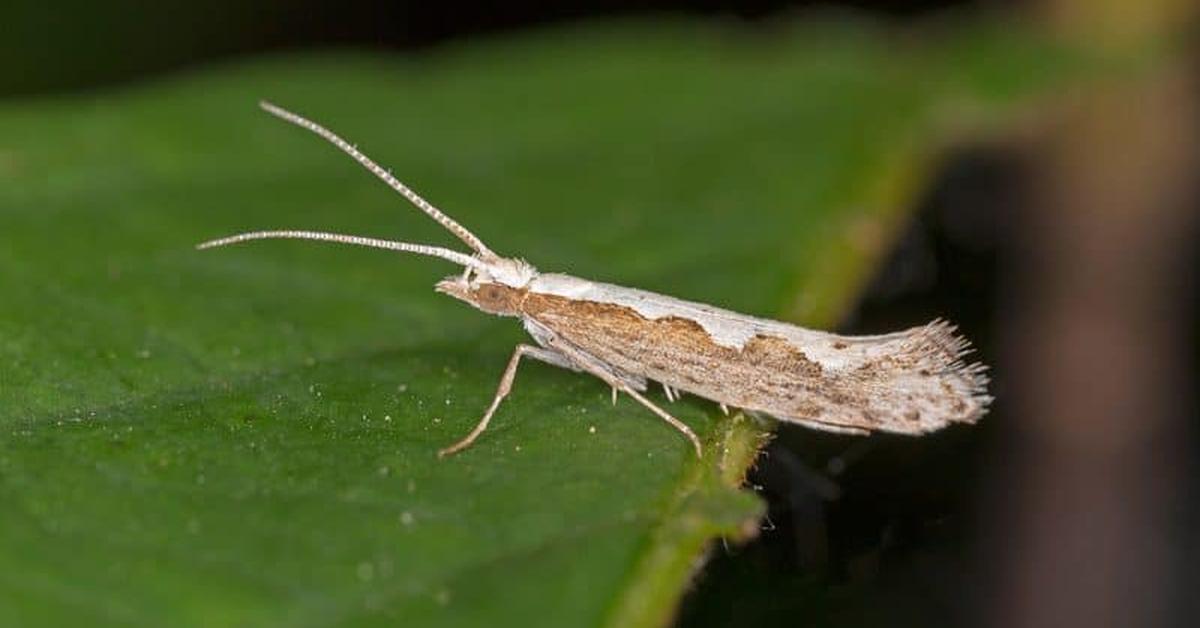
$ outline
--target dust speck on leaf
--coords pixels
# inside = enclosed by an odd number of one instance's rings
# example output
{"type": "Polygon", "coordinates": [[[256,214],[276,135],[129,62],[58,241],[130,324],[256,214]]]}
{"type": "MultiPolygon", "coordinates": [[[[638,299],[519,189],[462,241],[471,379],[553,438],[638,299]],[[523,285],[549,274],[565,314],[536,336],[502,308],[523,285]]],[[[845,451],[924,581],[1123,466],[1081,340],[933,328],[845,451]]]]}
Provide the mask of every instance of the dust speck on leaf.
{"type": "Polygon", "coordinates": [[[360,562],[356,568],[356,575],[360,581],[368,582],[374,579],[375,571],[374,566],[369,562],[360,562]]]}

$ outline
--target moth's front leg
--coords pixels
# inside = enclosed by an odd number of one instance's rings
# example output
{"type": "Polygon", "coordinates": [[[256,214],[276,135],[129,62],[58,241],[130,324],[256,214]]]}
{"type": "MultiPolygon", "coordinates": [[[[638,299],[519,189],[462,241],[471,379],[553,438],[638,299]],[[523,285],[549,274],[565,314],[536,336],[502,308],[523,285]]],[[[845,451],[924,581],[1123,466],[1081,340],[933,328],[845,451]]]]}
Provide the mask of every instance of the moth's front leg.
{"type": "Polygon", "coordinates": [[[501,402],[510,392],[520,360],[525,355],[556,366],[573,369],[577,368],[567,357],[553,350],[526,344],[520,344],[515,349],[505,370],[493,400],[482,418],[475,428],[462,440],[439,451],[438,456],[442,457],[456,453],[470,446],[475,440],[486,428],[496,410],[501,402]]]}

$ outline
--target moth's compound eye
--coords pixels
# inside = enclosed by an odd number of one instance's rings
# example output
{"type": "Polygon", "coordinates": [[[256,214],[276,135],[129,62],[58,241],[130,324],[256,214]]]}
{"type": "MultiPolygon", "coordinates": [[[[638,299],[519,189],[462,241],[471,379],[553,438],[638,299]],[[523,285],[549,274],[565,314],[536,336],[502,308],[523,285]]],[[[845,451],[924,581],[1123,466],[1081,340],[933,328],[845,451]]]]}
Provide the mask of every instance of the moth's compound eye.
{"type": "Polygon", "coordinates": [[[497,287],[493,285],[486,285],[480,289],[480,295],[484,301],[495,302],[502,298],[502,291],[497,287]]]}

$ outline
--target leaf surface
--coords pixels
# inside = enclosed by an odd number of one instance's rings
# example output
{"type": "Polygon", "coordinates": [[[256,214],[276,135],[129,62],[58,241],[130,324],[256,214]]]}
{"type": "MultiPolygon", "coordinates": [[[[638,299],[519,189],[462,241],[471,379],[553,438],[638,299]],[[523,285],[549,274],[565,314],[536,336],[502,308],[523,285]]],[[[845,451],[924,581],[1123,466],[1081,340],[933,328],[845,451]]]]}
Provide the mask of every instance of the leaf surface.
{"type": "Polygon", "coordinates": [[[723,418],[711,403],[689,397],[668,407],[703,436],[708,454],[697,462],[684,439],[627,398],[612,406],[607,388],[594,379],[532,362],[522,366],[513,392],[475,448],[440,462],[433,453],[474,426],[521,331],[431,292],[433,281],[455,270],[436,260],[308,243],[265,243],[197,253],[193,243],[234,232],[270,228],[320,229],[446,245],[453,240],[330,147],[255,110],[263,97],[327,123],[505,254],[524,256],[540,268],[648,289],[762,315],[828,326],[849,304],[902,219],[950,131],[1009,112],[1071,71],[1069,62],[1031,73],[1027,61],[1064,57],[1017,30],[985,29],[968,38],[901,36],[857,19],[813,19],[764,36],[680,21],[576,26],[405,57],[344,53],[277,57],[233,64],[125,90],[0,104],[0,614],[21,625],[226,626],[441,625],[656,625],[668,617],[708,541],[752,532],[762,505],[738,486],[768,429],[743,417],[723,418]]]}

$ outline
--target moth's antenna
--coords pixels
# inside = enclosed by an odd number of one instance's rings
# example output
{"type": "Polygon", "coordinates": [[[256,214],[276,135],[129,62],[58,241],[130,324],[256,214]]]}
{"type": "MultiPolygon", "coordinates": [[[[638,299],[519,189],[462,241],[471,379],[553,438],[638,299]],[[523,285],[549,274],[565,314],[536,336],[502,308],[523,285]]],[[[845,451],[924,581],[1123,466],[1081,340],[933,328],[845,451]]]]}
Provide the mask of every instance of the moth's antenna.
{"type": "Polygon", "coordinates": [[[425,213],[438,222],[482,257],[488,259],[498,257],[481,240],[464,227],[432,205],[352,145],[328,129],[308,119],[265,101],[260,101],[260,107],[267,112],[279,118],[317,134],[350,156],[425,213]]]}
{"type": "Polygon", "coordinates": [[[487,270],[489,265],[475,257],[440,247],[349,235],[321,232],[289,230],[275,230],[243,233],[198,244],[196,248],[202,250],[253,240],[268,239],[295,239],[316,240],[414,253],[441,258],[461,265],[479,270],[487,270]]]}

